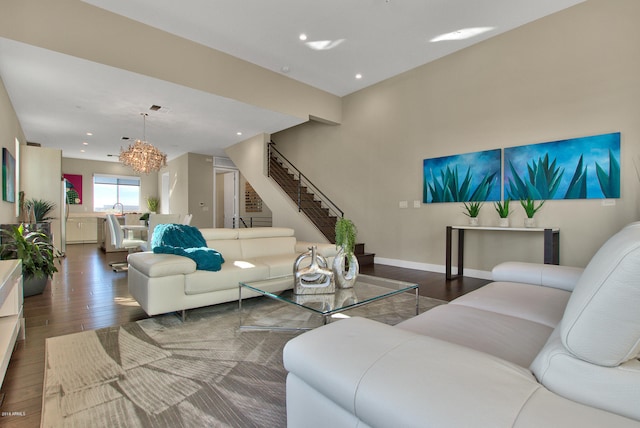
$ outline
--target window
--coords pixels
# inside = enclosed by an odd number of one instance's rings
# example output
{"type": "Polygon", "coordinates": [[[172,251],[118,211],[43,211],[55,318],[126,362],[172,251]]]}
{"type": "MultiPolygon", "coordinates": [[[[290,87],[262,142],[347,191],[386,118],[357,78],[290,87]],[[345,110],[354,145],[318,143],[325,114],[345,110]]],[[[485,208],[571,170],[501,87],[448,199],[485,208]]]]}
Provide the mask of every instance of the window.
{"type": "Polygon", "coordinates": [[[123,211],[140,211],[140,177],[101,175],[93,175],[94,212],[103,212],[113,210],[114,204],[119,203],[123,204],[123,211]]]}

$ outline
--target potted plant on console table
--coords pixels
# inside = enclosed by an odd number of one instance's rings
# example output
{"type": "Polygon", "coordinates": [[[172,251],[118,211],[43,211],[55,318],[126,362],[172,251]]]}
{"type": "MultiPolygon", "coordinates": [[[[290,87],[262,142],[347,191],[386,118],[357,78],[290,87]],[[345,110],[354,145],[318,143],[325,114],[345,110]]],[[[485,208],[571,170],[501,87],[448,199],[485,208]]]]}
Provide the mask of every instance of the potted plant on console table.
{"type": "Polygon", "coordinates": [[[51,242],[48,236],[40,231],[30,231],[23,223],[18,226],[10,225],[10,229],[6,229],[2,230],[2,243],[0,246],[0,259],[4,260],[11,259],[22,259],[22,268],[24,289],[23,291],[24,297],[42,293],[43,292],[48,280],[53,278],[53,274],[58,271],[55,265],[55,258],[63,256],[62,254],[51,242]]]}

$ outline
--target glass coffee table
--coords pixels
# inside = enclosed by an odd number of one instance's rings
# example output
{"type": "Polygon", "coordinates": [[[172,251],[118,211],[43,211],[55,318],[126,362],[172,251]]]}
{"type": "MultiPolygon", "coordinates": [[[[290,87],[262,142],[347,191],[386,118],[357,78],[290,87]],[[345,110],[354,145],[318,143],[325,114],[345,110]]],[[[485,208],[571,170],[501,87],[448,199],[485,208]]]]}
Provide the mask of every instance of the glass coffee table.
{"type": "Polygon", "coordinates": [[[248,291],[251,296],[261,295],[316,314],[322,317],[322,324],[329,322],[331,316],[342,312],[385,299],[402,293],[411,292],[415,293],[415,315],[419,314],[419,303],[418,284],[360,274],[353,288],[343,289],[336,289],[335,293],[321,294],[297,295],[293,293],[293,276],[254,282],[240,282],[238,305],[241,329],[292,329],[296,330],[299,328],[255,326],[243,325],[242,319],[243,309],[243,291],[248,291]]]}

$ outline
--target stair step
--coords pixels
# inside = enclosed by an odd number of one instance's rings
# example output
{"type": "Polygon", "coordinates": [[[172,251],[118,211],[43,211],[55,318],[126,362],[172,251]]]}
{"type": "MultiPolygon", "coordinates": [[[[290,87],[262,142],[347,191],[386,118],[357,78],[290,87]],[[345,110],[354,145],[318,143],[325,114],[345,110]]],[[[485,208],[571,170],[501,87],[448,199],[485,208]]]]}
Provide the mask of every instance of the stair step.
{"type": "Polygon", "coordinates": [[[375,254],[373,253],[354,253],[357,259],[360,266],[372,265],[374,262],[375,254]]]}

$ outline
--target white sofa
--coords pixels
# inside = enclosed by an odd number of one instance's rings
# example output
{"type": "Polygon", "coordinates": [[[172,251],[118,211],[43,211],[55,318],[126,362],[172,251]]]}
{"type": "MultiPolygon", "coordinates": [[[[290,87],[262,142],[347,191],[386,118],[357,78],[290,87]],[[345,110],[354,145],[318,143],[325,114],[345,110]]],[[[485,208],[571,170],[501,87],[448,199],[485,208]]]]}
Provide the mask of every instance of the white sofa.
{"type": "Polygon", "coordinates": [[[493,282],[446,305],[442,305],[392,327],[362,318],[341,320],[304,334],[288,342],[284,350],[284,363],[287,370],[287,414],[289,427],[613,427],[640,426],[640,223],[633,223],[607,241],[584,269],[511,262],[499,265],[493,271],[493,282]]]}
{"type": "MultiPolygon", "coordinates": [[[[270,284],[269,291],[277,291],[293,287],[292,273],[295,259],[312,245],[316,245],[320,254],[332,261],[337,252],[335,244],[298,242],[294,236],[294,230],[289,228],[264,227],[262,228],[236,229],[216,228],[200,229],[208,247],[219,251],[225,260],[220,271],[215,272],[196,269],[196,263],[189,258],[171,254],[155,254],[151,252],[143,252],[133,253],[128,256],[128,287],[130,293],[148,315],[153,315],[177,311],[184,310],[237,300],[239,296],[238,285],[241,281],[247,282],[270,279],[275,279],[270,284]]],[[[256,296],[248,291],[243,293],[243,298],[256,296]]]]}

